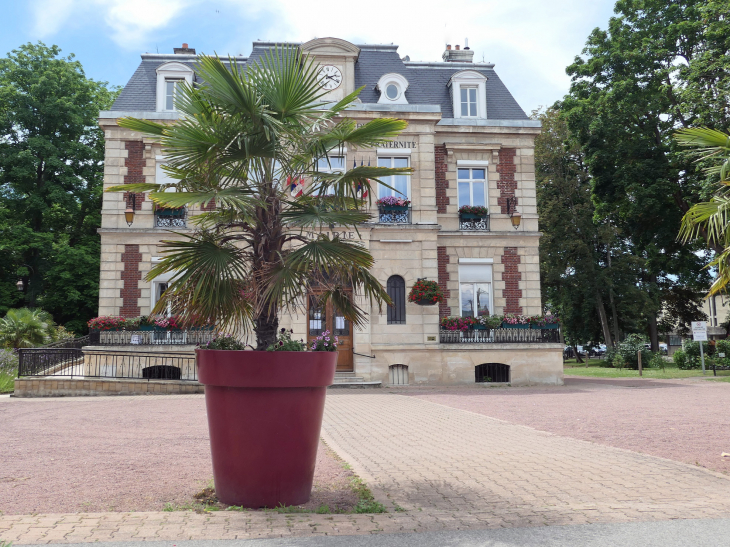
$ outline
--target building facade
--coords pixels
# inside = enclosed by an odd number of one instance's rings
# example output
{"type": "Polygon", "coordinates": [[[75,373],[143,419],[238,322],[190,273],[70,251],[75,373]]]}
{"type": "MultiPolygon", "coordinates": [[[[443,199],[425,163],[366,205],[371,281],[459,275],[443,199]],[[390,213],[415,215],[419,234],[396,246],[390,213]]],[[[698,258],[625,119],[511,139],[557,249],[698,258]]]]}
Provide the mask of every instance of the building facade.
{"type": "MultiPolygon", "coordinates": [[[[394,193],[382,185],[372,197],[371,220],[356,232],[334,228],[344,238],[361,238],[376,260],[373,272],[388,290],[396,306],[370,309],[369,322],[363,330],[354,329],[334,310],[319,310],[309,305],[300,316],[286,317],[281,325],[295,329],[295,337],[311,337],[326,329],[337,331],[342,343],[338,369],[374,382],[422,384],[475,383],[475,369],[486,364],[506,365],[511,384],[562,383],[562,345],[538,342],[523,333],[524,342],[464,341],[446,337],[439,329],[439,317],[480,313],[540,315],[541,311],[538,220],[535,188],[534,141],[541,124],[528,118],[498,77],[492,64],[472,63],[472,50],[447,47],[442,62],[417,63],[399,57],[397,45],[354,45],[338,38],[323,38],[296,45],[322,66],[322,81],[334,101],[364,85],[357,104],[347,114],[359,124],[381,116],[405,119],[409,127],[394,141],[381,149],[348,149],[329,159],[328,170],[363,164],[413,168],[412,175],[394,177],[388,183],[412,201],[408,211],[388,211],[377,207],[374,200],[394,193]],[[420,306],[404,300],[413,283],[422,278],[439,281],[447,300],[439,306],[420,306]],[[460,205],[487,206],[488,218],[470,219],[459,215],[460,205]]],[[[136,316],[149,313],[170,279],[163,277],[147,282],[143,278],[160,258],[159,241],[172,238],[168,230],[188,231],[188,218],[201,210],[157,211],[143,193],[134,195],[135,220],[132,226],[126,224],[123,211],[131,205],[132,194],[104,193],[101,230],[102,255],[99,315],[136,316]]],[[[118,127],[117,119],[127,116],[161,121],[177,119],[173,99],[177,81],[195,82],[195,52],[185,44],[171,55],[147,54],[110,111],[101,112],[99,122],[106,135],[105,188],[127,183],[160,182],[164,177],[164,150],[140,134],[118,127]]],[[[241,65],[254,62],[276,43],[254,42],[251,56],[234,58],[241,65]]]]}

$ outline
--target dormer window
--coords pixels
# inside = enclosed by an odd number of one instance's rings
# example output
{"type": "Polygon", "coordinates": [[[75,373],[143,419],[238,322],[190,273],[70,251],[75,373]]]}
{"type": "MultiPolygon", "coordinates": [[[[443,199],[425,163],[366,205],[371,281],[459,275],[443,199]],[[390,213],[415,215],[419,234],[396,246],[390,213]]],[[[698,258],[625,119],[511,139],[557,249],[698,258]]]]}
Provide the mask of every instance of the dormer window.
{"type": "Polygon", "coordinates": [[[408,104],[405,93],[409,85],[408,81],[402,76],[396,73],[390,73],[384,75],[380,78],[376,87],[380,92],[379,104],[408,104]]]}
{"type": "Polygon", "coordinates": [[[479,72],[472,70],[463,70],[453,74],[448,84],[451,88],[453,104],[453,110],[454,118],[473,118],[482,119],[487,117],[486,100],[486,82],[487,78],[479,72]]]}
{"type": "Polygon", "coordinates": [[[157,69],[157,99],[156,103],[158,112],[175,112],[175,96],[178,91],[178,87],[183,81],[192,86],[194,74],[192,68],[182,63],[176,62],[170,62],[160,65],[157,69]]]}

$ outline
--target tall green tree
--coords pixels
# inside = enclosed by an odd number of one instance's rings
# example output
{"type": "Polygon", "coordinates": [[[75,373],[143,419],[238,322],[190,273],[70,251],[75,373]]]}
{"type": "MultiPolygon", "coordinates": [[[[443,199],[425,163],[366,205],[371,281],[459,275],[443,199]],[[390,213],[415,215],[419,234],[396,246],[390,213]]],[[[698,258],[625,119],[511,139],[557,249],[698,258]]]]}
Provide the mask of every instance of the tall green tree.
{"type": "Polygon", "coordinates": [[[699,124],[725,129],[730,122],[728,95],[730,88],[730,4],[724,0],[619,0],[607,29],[592,31],[583,54],[567,69],[572,78],[571,91],[562,104],[569,128],[580,144],[591,179],[591,193],[597,217],[615,227],[626,248],[640,263],[634,282],[644,295],[642,320],[654,349],[658,349],[659,319],[663,313],[665,329],[675,327],[701,315],[698,305],[710,281],[697,247],[680,245],[676,237],[683,215],[708,189],[707,177],[672,140],[671,135],[676,129],[699,124]]]}
{"type": "Polygon", "coordinates": [[[86,77],[80,63],[71,56],[62,57],[59,47],[27,43],[0,60],[0,252],[4,259],[0,265],[0,313],[19,306],[41,307],[52,314],[55,320],[78,332],[84,330],[86,320],[94,315],[98,304],[98,282],[100,243],[96,230],[100,225],[100,217],[104,151],[103,133],[96,123],[99,111],[110,107],[117,93],[104,82],[97,82],[86,77]],[[22,282],[22,292],[15,288],[19,278],[22,282]]]}

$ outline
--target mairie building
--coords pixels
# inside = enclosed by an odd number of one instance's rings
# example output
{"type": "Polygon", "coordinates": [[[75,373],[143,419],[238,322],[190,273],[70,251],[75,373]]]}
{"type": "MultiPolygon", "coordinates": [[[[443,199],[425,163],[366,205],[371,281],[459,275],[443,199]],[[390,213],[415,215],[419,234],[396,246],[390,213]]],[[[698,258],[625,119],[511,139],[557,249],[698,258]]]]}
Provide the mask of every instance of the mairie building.
{"type": "MultiPolygon", "coordinates": [[[[558,337],[535,331],[478,335],[440,330],[440,317],[488,314],[542,314],[538,250],[539,238],[535,183],[534,142],[541,125],[527,116],[500,79],[493,64],[473,62],[473,50],[447,45],[440,62],[414,62],[400,55],[397,45],[355,45],[338,38],[320,38],[301,44],[289,44],[310,55],[320,65],[329,100],[337,100],[363,86],[358,103],[346,114],[360,124],[381,116],[406,120],[409,126],[397,139],[378,149],[343,149],[320,168],[337,170],[358,164],[413,168],[412,174],[386,180],[398,192],[386,187],[373,188],[370,207],[371,219],[356,231],[331,226],[342,238],[361,239],[375,258],[374,274],[388,290],[394,306],[370,309],[367,326],[356,330],[334,309],[318,309],[311,298],[299,315],[282,317],[282,326],[295,329],[294,338],[310,339],[328,329],[341,339],[337,375],[376,385],[463,384],[506,382],[516,385],[535,383],[562,384],[562,349],[558,337]],[[418,279],[437,280],[447,298],[441,305],[426,306],[407,302],[407,293],[418,279]],[[375,205],[377,198],[406,195],[412,205],[405,211],[386,210],[375,205]],[[468,218],[458,212],[463,205],[488,207],[487,218],[468,218]]],[[[157,209],[145,194],[104,192],[100,233],[102,249],[99,314],[132,317],[148,314],[168,285],[168,276],[146,281],[147,272],[162,258],[160,241],[177,237],[169,231],[191,231],[190,218],[202,211],[197,207],[175,210],[157,209]],[[127,225],[124,213],[133,204],[135,211],[133,225],[127,225]]],[[[109,111],[101,111],[99,121],[106,138],[104,187],[165,180],[165,152],[151,139],[117,125],[118,119],[129,116],[163,122],[178,120],[173,98],[178,82],[197,82],[195,50],[184,44],[172,54],[142,54],[141,63],[109,111]]],[[[232,58],[242,66],[253,62],[281,43],[255,42],[249,56],[232,58]]]]}

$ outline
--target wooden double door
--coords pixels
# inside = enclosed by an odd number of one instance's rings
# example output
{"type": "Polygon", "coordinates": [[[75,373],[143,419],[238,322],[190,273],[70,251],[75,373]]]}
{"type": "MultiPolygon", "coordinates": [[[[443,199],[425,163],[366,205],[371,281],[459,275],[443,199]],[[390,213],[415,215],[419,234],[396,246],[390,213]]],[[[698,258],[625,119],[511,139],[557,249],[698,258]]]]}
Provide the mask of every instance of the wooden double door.
{"type": "Polygon", "coordinates": [[[309,345],[317,337],[328,331],[339,339],[338,350],[337,372],[353,372],[353,331],[351,323],[329,302],[323,306],[314,294],[309,294],[308,302],[307,341],[309,345]]]}

